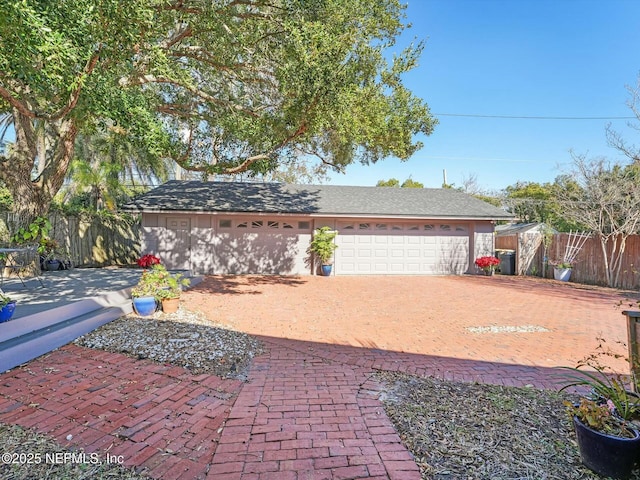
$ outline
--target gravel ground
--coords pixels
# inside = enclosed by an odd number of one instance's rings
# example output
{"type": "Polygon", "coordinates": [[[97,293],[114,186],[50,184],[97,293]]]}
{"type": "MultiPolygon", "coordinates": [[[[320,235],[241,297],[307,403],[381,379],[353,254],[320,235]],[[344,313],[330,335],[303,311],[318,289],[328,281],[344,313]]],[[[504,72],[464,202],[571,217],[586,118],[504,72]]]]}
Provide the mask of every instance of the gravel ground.
{"type": "MultiPolygon", "coordinates": [[[[421,470],[423,479],[436,480],[522,479],[551,480],[597,479],[601,478],[581,464],[572,426],[562,404],[563,399],[574,397],[553,392],[532,389],[449,382],[394,373],[384,372],[377,374],[377,379],[387,386],[384,402],[385,410],[408,449],[412,452],[421,470]]],[[[640,480],[637,470],[631,479],[640,480]]]]}
{"type": "Polygon", "coordinates": [[[132,314],[113,321],[90,333],[77,339],[74,343],[80,346],[127,354],[142,359],[146,358],[159,362],[177,365],[187,368],[195,374],[208,373],[225,378],[245,379],[247,369],[253,357],[261,353],[262,349],[260,342],[253,337],[233,330],[207,319],[203,314],[187,310],[181,307],[176,313],[166,315],[159,312],[151,317],[142,317],[132,314]]]}

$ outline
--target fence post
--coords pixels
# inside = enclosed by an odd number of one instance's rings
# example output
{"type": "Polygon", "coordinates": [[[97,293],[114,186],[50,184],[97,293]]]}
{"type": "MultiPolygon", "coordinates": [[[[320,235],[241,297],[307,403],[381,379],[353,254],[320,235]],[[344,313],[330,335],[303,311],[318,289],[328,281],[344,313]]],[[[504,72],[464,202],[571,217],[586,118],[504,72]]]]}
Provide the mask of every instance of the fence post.
{"type": "Polygon", "coordinates": [[[640,321],[640,311],[624,311],[621,313],[627,317],[628,344],[629,352],[629,361],[632,377],[632,387],[634,392],[638,393],[638,379],[640,379],[640,354],[639,350],[640,344],[640,329],[639,325],[640,321]]]}

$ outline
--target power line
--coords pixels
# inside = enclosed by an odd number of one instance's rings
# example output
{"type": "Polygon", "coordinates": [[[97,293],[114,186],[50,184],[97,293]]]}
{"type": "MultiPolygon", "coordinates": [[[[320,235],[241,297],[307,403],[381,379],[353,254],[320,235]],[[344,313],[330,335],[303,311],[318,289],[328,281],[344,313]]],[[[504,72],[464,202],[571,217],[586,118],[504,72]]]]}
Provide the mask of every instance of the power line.
{"type": "Polygon", "coordinates": [[[464,117],[471,118],[486,118],[509,119],[545,120],[613,120],[638,119],[634,116],[600,116],[586,117],[564,116],[528,116],[506,115],[495,115],[473,114],[440,113],[434,113],[434,116],[464,117]]]}

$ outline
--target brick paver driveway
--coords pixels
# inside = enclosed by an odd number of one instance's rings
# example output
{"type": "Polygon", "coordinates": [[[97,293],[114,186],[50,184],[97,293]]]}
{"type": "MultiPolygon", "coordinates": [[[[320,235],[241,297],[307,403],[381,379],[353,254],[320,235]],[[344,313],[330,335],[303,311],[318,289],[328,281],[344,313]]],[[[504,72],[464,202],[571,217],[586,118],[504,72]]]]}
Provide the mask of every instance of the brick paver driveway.
{"type": "Polygon", "coordinates": [[[241,331],[264,336],[456,358],[548,367],[572,365],[596,348],[598,336],[603,336],[612,347],[618,341],[626,342],[626,323],[621,311],[629,306],[623,299],[630,298],[629,292],[523,277],[448,276],[444,277],[419,276],[303,277],[209,277],[187,295],[187,303],[207,313],[210,318],[224,322],[241,331]],[[472,330],[480,327],[506,327],[480,330],[472,330]]]}
{"type": "Polygon", "coordinates": [[[307,278],[251,276],[243,277],[211,277],[184,295],[184,305],[262,339],[266,351],[253,361],[246,382],[220,379],[209,374],[195,375],[181,368],[70,345],[0,375],[0,421],[34,428],[55,437],[61,444],[122,456],[125,465],[135,467],[156,479],[269,480],[339,480],[361,478],[384,480],[419,480],[419,470],[384,412],[373,370],[380,369],[470,381],[555,388],[557,371],[550,367],[572,364],[593,350],[600,335],[612,346],[626,338],[626,326],[619,305],[626,295],[613,290],[525,278],[503,277],[365,277],[307,278]]]}

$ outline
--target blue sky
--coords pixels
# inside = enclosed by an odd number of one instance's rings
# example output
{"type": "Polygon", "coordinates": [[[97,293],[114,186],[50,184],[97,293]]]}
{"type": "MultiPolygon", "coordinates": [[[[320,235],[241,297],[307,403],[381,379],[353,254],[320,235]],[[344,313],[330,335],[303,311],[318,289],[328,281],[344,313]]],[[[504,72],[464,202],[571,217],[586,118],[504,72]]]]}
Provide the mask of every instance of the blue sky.
{"type": "Polygon", "coordinates": [[[402,38],[399,47],[416,38],[425,40],[426,44],[419,67],[405,77],[406,85],[418,96],[424,99],[440,122],[431,136],[420,138],[425,146],[405,163],[390,158],[372,166],[351,165],[345,175],[331,174],[330,184],[375,185],[378,180],[394,177],[402,181],[410,176],[428,187],[441,187],[445,168],[449,182],[461,187],[464,176],[476,175],[479,186],[485,189],[498,190],[519,181],[551,182],[571,161],[570,150],[590,156],[606,156],[613,161],[626,161],[606,143],[605,128],[609,122],[628,139],[640,143],[640,135],[625,124],[630,120],[547,120],[455,117],[442,114],[465,114],[542,117],[627,117],[633,114],[626,104],[630,97],[625,86],[636,86],[640,70],[640,0],[408,0],[407,21],[413,25],[402,38]]]}

